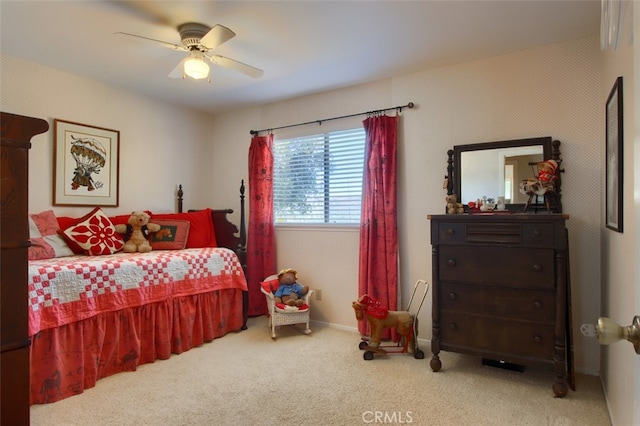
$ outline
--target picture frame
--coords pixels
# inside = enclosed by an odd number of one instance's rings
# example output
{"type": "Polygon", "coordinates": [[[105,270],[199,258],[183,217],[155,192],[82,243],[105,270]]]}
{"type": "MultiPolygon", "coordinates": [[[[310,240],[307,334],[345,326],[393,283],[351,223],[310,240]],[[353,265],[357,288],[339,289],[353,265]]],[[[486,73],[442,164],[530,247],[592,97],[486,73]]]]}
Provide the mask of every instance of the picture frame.
{"type": "Polygon", "coordinates": [[[621,76],[616,79],[607,99],[606,106],[606,196],[606,227],[614,231],[623,233],[623,80],[621,76]]]}
{"type": "Polygon", "coordinates": [[[94,206],[117,207],[119,203],[119,157],[120,131],[57,119],[54,119],[54,175],[53,206],[94,206]]]}

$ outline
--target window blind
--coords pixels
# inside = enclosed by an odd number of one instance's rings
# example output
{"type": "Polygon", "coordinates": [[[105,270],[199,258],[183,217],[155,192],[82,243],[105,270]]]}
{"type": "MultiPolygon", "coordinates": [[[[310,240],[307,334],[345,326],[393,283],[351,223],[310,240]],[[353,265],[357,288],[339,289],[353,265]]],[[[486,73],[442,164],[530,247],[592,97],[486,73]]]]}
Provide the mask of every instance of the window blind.
{"type": "Polygon", "coordinates": [[[359,224],[361,211],[363,166],[365,150],[365,132],[363,128],[358,128],[302,137],[274,141],[274,211],[276,223],[297,224],[359,224]]]}

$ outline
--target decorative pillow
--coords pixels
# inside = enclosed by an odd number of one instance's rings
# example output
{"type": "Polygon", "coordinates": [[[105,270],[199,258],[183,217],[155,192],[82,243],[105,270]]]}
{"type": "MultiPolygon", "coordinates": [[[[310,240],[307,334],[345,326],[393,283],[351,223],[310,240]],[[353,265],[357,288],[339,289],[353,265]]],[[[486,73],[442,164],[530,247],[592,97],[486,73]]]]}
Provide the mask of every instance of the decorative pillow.
{"type": "Polygon", "coordinates": [[[78,218],[71,217],[65,216],[56,216],[57,221],[59,226],[59,229],[65,229],[71,226],[77,222],[78,218]]]}
{"type": "MultiPolygon", "coordinates": [[[[131,217],[131,213],[127,214],[113,216],[109,216],[109,220],[111,221],[113,225],[118,226],[116,225],[122,224],[126,225],[127,224],[130,217],[131,217]]],[[[149,211],[145,211],[150,217],[152,213],[149,211]]]]}
{"type": "Polygon", "coordinates": [[[29,234],[31,245],[28,249],[28,260],[46,259],[73,255],[74,253],[68,246],[64,240],[57,232],[60,229],[55,215],[51,209],[37,214],[31,214],[28,219],[29,223],[29,234]]]}
{"type": "Polygon", "coordinates": [[[260,284],[265,291],[273,293],[278,289],[279,283],[278,279],[277,278],[270,280],[261,282],[260,284]]]}
{"type": "Polygon", "coordinates": [[[156,214],[152,214],[150,222],[155,223],[159,220],[163,219],[174,220],[186,220],[190,222],[190,226],[187,239],[186,248],[217,247],[217,243],[211,213],[211,209],[205,209],[192,212],[180,213],[156,214]]]}
{"type": "Polygon", "coordinates": [[[150,222],[160,225],[160,230],[150,234],[149,239],[150,244],[153,250],[176,250],[183,249],[186,247],[190,226],[190,222],[186,220],[179,220],[157,219],[150,222]]]}
{"type": "Polygon", "coordinates": [[[124,243],[122,236],[116,232],[115,227],[109,219],[98,206],[89,213],[81,218],[77,219],[74,224],[63,230],[58,231],[62,236],[72,250],[76,253],[82,253],[90,255],[96,255],[113,254],[123,249],[124,243]]]}

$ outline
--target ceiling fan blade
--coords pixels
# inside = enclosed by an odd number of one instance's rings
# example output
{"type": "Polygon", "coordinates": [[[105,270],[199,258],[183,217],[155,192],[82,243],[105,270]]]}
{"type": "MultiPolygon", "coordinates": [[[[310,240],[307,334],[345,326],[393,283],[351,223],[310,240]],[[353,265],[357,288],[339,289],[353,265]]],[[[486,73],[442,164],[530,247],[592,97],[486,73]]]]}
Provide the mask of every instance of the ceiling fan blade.
{"type": "Polygon", "coordinates": [[[238,71],[254,78],[259,78],[263,76],[264,72],[263,70],[254,67],[232,59],[223,56],[217,55],[208,55],[207,57],[215,64],[223,67],[232,69],[238,71]]]}
{"type": "Polygon", "coordinates": [[[168,75],[168,77],[173,78],[184,78],[184,64],[190,57],[191,56],[187,56],[179,62],[176,66],[168,75]]]}
{"type": "Polygon", "coordinates": [[[237,35],[233,31],[226,27],[221,25],[215,25],[211,30],[204,35],[200,41],[200,44],[211,50],[214,49],[237,35]]]}
{"type": "Polygon", "coordinates": [[[165,46],[174,50],[187,51],[189,50],[184,46],[173,43],[155,39],[139,35],[123,32],[117,32],[114,34],[118,35],[122,35],[146,40],[159,43],[165,46]]]}

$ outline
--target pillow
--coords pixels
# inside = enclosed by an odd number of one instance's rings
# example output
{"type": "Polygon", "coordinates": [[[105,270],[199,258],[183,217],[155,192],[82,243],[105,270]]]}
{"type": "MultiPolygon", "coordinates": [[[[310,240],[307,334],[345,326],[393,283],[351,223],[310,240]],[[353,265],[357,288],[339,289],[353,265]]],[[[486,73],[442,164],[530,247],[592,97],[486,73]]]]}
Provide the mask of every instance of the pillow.
{"type": "Polygon", "coordinates": [[[59,229],[65,229],[73,225],[78,219],[78,218],[71,217],[65,216],[58,216],[56,217],[59,227],[59,229]]]}
{"type": "Polygon", "coordinates": [[[186,248],[217,247],[217,243],[211,213],[211,209],[205,209],[192,212],[180,213],[152,214],[150,222],[155,223],[159,220],[163,219],[176,220],[186,220],[190,222],[190,226],[187,239],[186,248]]]}
{"type": "Polygon", "coordinates": [[[268,281],[264,281],[260,283],[260,284],[265,291],[273,293],[278,289],[279,284],[279,280],[276,278],[273,279],[268,281]]]}
{"type": "MultiPolygon", "coordinates": [[[[130,217],[131,217],[131,213],[127,214],[113,216],[109,216],[109,219],[112,223],[115,226],[124,224],[125,225],[127,224],[130,217]]],[[[150,217],[152,213],[149,211],[145,211],[150,217]]]]}
{"type": "Polygon", "coordinates": [[[109,219],[98,206],[89,213],[81,218],[76,219],[75,223],[63,230],[57,231],[65,240],[71,249],[76,253],[81,254],[96,255],[113,254],[123,249],[124,243],[122,236],[116,232],[115,227],[109,219]]]}
{"type": "Polygon", "coordinates": [[[160,230],[150,234],[149,238],[149,242],[153,250],[176,250],[183,249],[186,247],[190,226],[190,222],[186,220],[157,219],[150,222],[160,225],[160,230]]]}
{"type": "Polygon", "coordinates": [[[29,215],[28,219],[29,223],[29,237],[31,245],[28,249],[28,259],[32,260],[47,259],[66,256],[70,256],[74,254],[65,241],[57,232],[60,229],[55,215],[51,209],[40,213],[29,215]]]}

